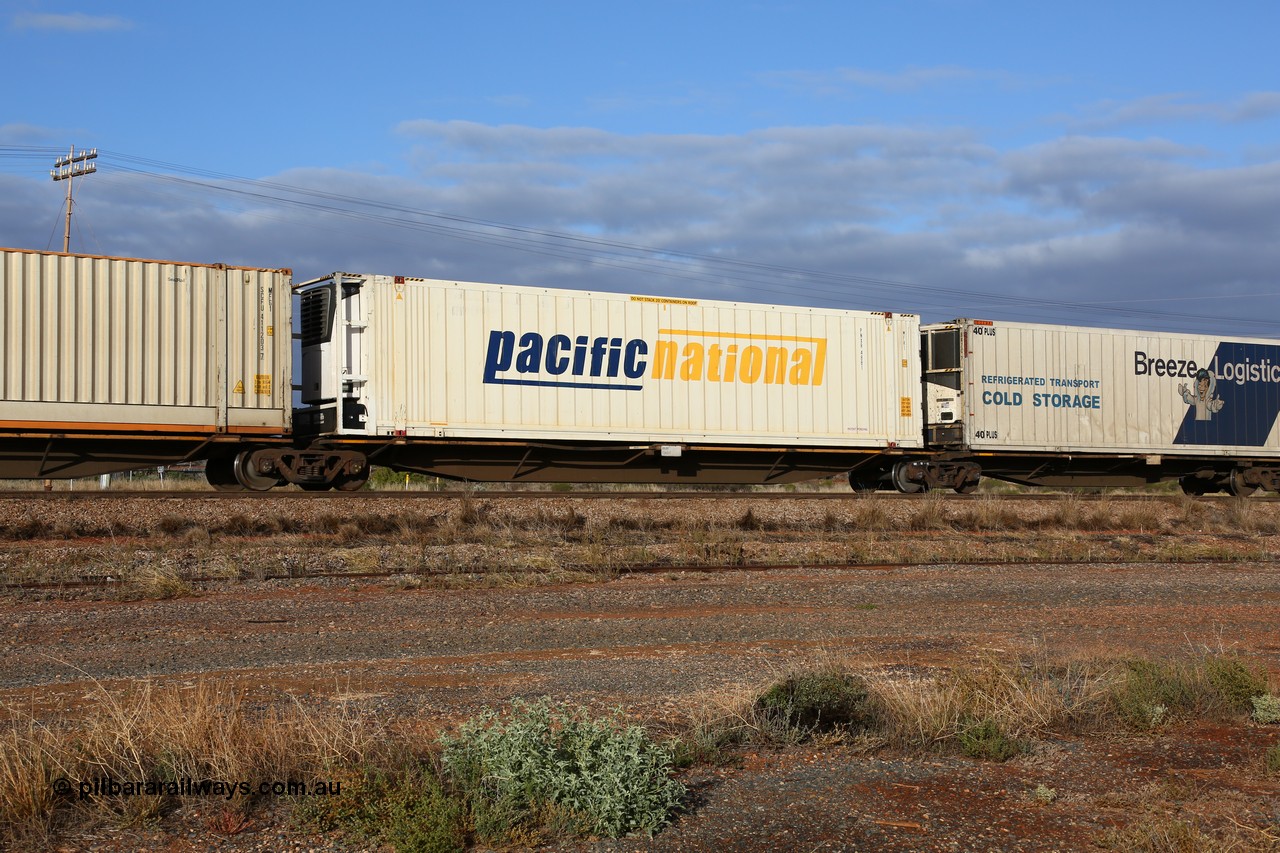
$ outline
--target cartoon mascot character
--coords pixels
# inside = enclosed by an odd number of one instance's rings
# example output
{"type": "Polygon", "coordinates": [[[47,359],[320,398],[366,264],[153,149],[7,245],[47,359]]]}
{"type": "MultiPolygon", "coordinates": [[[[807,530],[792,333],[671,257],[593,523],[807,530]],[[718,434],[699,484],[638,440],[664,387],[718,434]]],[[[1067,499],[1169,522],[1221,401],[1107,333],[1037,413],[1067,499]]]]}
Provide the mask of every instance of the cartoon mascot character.
{"type": "Polygon", "coordinates": [[[1194,388],[1190,388],[1184,383],[1179,385],[1178,390],[1184,402],[1195,407],[1197,421],[1209,421],[1213,415],[1222,409],[1224,402],[1221,398],[1215,396],[1216,378],[1207,369],[1201,368],[1196,372],[1194,388]]]}

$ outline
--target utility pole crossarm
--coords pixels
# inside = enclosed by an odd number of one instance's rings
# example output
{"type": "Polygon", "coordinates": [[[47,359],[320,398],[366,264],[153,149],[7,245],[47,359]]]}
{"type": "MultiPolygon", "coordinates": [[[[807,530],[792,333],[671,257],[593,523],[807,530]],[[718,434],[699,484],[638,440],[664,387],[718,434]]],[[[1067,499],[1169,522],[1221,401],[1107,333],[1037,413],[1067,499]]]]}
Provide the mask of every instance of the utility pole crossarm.
{"type": "Polygon", "coordinates": [[[70,232],[73,198],[72,190],[74,178],[96,172],[96,164],[88,162],[98,157],[96,148],[84,151],[77,155],[73,145],[68,155],[58,159],[50,173],[54,181],[67,180],[66,223],[64,234],[63,252],[69,252],[70,232]]]}

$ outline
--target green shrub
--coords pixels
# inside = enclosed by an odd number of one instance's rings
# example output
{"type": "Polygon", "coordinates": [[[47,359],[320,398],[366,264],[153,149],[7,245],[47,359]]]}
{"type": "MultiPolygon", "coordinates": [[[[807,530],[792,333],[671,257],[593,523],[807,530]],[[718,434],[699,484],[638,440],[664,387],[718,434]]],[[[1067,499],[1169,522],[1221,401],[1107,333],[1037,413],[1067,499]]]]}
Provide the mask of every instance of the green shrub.
{"type": "Polygon", "coordinates": [[[1005,734],[996,721],[990,718],[979,720],[972,720],[962,727],[957,736],[958,742],[963,753],[974,758],[1001,762],[1025,751],[1025,745],[1005,734]]]}
{"type": "Polygon", "coordinates": [[[372,772],[352,784],[344,785],[348,792],[333,798],[309,798],[300,801],[299,812],[302,819],[324,832],[338,830],[349,833],[360,839],[394,847],[396,853],[448,853],[465,849],[462,804],[444,791],[438,779],[427,771],[413,770],[394,778],[381,771],[372,772]]]}
{"type": "Polygon", "coordinates": [[[838,671],[812,671],[792,674],[777,682],[757,698],[754,709],[763,720],[796,732],[802,736],[815,731],[829,731],[837,729],[860,731],[875,726],[876,716],[865,680],[860,676],[838,671]]]}
{"type": "Polygon", "coordinates": [[[463,799],[478,839],[491,843],[527,838],[541,828],[556,834],[594,834],[614,838],[639,831],[651,835],[666,824],[684,796],[684,786],[670,778],[671,752],[652,741],[640,726],[623,727],[616,719],[591,719],[584,709],[572,709],[543,700],[534,704],[517,702],[506,719],[489,710],[464,723],[456,737],[443,736],[443,765],[463,799]]]}
{"type": "Polygon", "coordinates": [[[1267,750],[1264,756],[1264,765],[1267,772],[1273,774],[1280,774],[1280,744],[1276,744],[1267,750]]]}
{"type": "Polygon", "coordinates": [[[1280,722],[1280,696],[1272,694],[1253,696],[1251,702],[1253,706],[1252,717],[1257,723],[1268,724],[1280,722]]]}
{"type": "Polygon", "coordinates": [[[1206,657],[1203,666],[1206,680],[1216,696],[1229,710],[1236,711],[1248,710],[1254,697],[1265,695],[1269,687],[1266,671],[1260,668],[1251,668],[1236,656],[1206,657]]]}
{"type": "Polygon", "coordinates": [[[1121,722],[1132,729],[1150,731],[1158,728],[1170,719],[1172,714],[1186,711],[1193,707],[1195,694],[1182,667],[1142,659],[1126,661],[1120,677],[1112,687],[1108,697],[1111,707],[1121,722]]]}

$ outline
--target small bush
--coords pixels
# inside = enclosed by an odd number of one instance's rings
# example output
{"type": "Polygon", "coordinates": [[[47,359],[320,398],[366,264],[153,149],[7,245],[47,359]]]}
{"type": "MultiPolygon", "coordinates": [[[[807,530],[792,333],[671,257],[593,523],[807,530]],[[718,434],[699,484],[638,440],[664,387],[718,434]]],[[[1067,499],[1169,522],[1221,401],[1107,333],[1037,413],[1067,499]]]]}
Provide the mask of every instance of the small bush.
{"type": "Polygon", "coordinates": [[[172,567],[163,565],[144,565],[131,574],[120,595],[127,599],[142,599],[161,600],[185,597],[192,595],[196,592],[191,584],[182,578],[179,572],[172,567]]]}
{"type": "Polygon", "coordinates": [[[1171,715],[1190,709],[1194,703],[1194,692],[1182,667],[1146,660],[1133,660],[1125,663],[1121,675],[1113,686],[1109,696],[1111,708],[1124,725],[1140,731],[1152,731],[1171,719],[1171,715]]]}
{"type": "Polygon", "coordinates": [[[830,731],[836,729],[858,731],[873,727],[876,717],[865,680],[859,676],[837,671],[817,671],[792,674],[771,686],[755,701],[755,710],[766,721],[797,732],[802,736],[813,731],[830,731]]]}
{"type": "Polygon", "coordinates": [[[963,753],[974,758],[1002,762],[1026,750],[1025,745],[1005,734],[995,720],[988,718],[980,720],[974,720],[962,727],[957,736],[958,743],[963,753]]]}
{"type": "Polygon", "coordinates": [[[185,517],[168,515],[162,517],[156,521],[156,528],[160,531],[168,535],[175,535],[186,531],[191,528],[195,527],[196,523],[190,519],[185,517]]]}
{"type": "Polygon", "coordinates": [[[1037,785],[1032,794],[1035,801],[1042,805],[1049,805],[1056,801],[1058,797],[1056,790],[1042,783],[1037,785]]]}
{"type": "Polygon", "coordinates": [[[362,840],[391,845],[399,853],[444,853],[466,849],[462,803],[447,794],[435,776],[423,770],[413,769],[394,777],[376,770],[343,786],[351,792],[332,798],[309,798],[299,801],[300,818],[323,831],[341,831],[350,833],[362,840]]]}
{"type": "Polygon", "coordinates": [[[1280,744],[1276,744],[1267,750],[1264,756],[1264,766],[1268,774],[1280,774],[1280,744]]]}
{"type": "Polygon", "coordinates": [[[1264,724],[1280,723],[1280,696],[1272,694],[1253,696],[1251,700],[1253,708],[1251,716],[1254,721],[1264,724]]]}
{"type": "Polygon", "coordinates": [[[1251,668],[1236,656],[1206,657],[1203,666],[1206,680],[1218,699],[1231,711],[1244,711],[1249,709],[1253,698],[1267,694],[1268,684],[1266,670],[1259,668],[1251,668]]]}
{"type": "Polygon", "coordinates": [[[671,751],[654,743],[640,726],[622,727],[617,720],[589,718],[584,709],[573,710],[544,700],[535,704],[517,702],[507,719],[487,711],[465,723],[456,737],[443,737],[443,765],[463,799],[477,837],[489,844],[531,839],[541,829],[554,833],[590,833],[612,838],[639,832],[651,835],[668,822],[684,793],[684,786],[670,778],[671,751]]]}

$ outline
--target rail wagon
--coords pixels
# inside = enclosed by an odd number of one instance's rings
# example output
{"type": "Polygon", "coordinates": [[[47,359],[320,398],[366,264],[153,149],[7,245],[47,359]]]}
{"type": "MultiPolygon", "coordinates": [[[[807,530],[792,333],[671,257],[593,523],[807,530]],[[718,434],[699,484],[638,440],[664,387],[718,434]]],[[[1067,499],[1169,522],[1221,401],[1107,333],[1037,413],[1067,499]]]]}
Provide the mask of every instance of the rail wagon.
{"type": "Polygon", "coordinates": [[[0,478],[73,478],[212,457],[211,479],[229,481],[246,447],[285,443],[291,426],[290,269],[269,269],[0,249],[0,478]]]}
{"type": "Polygon", "coordinates": [[[908,492],[933,484],[942,465],[967,467],[975,473],[1033,485],[1131,485],[1179,477],[1185,492],[1196,494],[1222,490],[1239,495],[1280,488],[1280,350],[1279,341],[963,319],[922,328],[928,458],[901,459],[892,473],[895,484],[908,492]]]}
{"type": "Polygon", "coordinates": [[[852,311],[530,287],[342,272],[294,285],[289,270],[1,249],[0,277],[0,478],[71,478],[203,459],[209,483],[220,489],[266,490],[289,482],[307,489],[360,489],[373,465],[478,481],[775,484],[846,473],[854,490],[947,488],[971,492],[984,476],[1033,485],[1130,485],[1177,478],[1190,494],[1280,489],[1280,341],[960,319],[921,327],[914,313],[852,311]]]}
{"type": "Polygon", "coordinates": [[[296,431],[339,458],[366,459],[392,468],[474,480],[759,483],[784,483],[876,465],[879,458],[923,449],[918,316],[577,291],[364,274],[336,273],[298,285],[302,407],[295,415],[296,431]]]}

